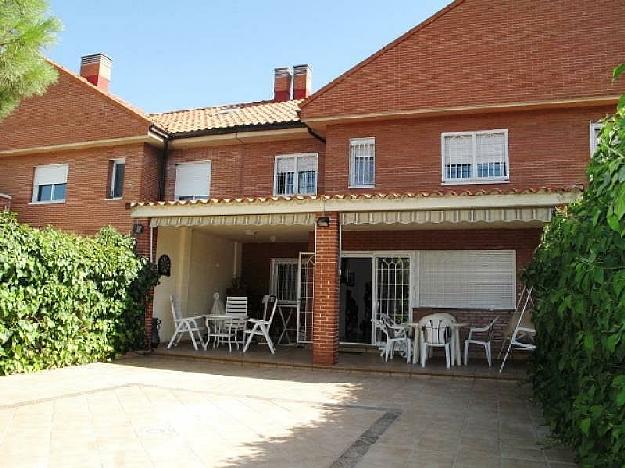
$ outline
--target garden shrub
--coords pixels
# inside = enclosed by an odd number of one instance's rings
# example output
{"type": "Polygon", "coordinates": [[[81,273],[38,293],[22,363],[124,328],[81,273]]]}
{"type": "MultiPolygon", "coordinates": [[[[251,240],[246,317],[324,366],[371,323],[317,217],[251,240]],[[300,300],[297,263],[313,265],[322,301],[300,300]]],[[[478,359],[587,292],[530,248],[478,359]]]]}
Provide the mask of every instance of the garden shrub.
{"type": "Polygon", "coordinates": [[[584,466],[625,466],[625,95],[620,101],[615,115],[605,120],[598,147],[588,168],[589,185],[580,200],[559,212],[547,227],[535,256],[525,273],[526,284],[534,287],[535,297],[534,321],[537,331],[536,341],[537,349],[532,359],[531,376],[535,394],[543,405],[545,417],[557,436],[576,449],[579,459],[584,466]]]}
{"type": "Polygon", "coordinates": [[[117,354],[140,348],[144,346],[144,313],[147,294],[157,281],[154,270],[147,260],[135,256],[133,239],[118,233],[112,228],[103,228],[95,237],[79,236],[48,228],[40,230],[18,223],[12,213],[0,214],[0,375],[36,371],[41,369],[87,363],[111,358],[117,354]]]}

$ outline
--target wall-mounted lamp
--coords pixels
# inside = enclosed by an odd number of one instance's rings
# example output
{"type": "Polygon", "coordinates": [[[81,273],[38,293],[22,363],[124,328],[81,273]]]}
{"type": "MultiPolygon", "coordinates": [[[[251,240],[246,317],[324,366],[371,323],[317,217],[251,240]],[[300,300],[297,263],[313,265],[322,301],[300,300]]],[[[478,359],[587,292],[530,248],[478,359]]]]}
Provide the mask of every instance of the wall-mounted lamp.
{"type": "Polygon", "coordinates": [[[319,216],[316,221],[317,227],[329,227],[330,225],[330,217],[328,216],[319,216]]]}
{"type": "Polygon", "coordinates": [[[143,225],[139,223],[135,223],[134,225],[133,223],[132,232],[135,236],[136,235],[142,234],[144,230],[144,226],[143,225]]]}

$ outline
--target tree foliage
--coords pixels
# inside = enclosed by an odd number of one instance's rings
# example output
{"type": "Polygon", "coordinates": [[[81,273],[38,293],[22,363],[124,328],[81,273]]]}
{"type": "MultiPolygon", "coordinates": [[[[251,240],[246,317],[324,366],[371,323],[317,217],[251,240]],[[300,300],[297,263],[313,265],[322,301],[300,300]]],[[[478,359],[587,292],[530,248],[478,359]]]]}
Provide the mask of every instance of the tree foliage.
{"type": "MultiPolygon", "coordinates": [[[[600,140],[587,172],[589,183],[581,199],[560,212],[547,227],[535,256],[525,273],[526,284],[534,287],[536,303],[534,318],[537,331],[537,349],[532,362],[532,377],[535,393],[543,405],[545,416],[560,437],[576,449],[584,466],[624,466],[625,462],[625,95],[620,101],[615,115],[604,120],[600,140]]],[[[615,72],[616,79],[625,67],[619,67],[615,72]]]]}
{"type": "Polygon", "coordinates": [[[144,344],[144,320],[145,302],[148,292],[158,281],[152,264],[134,254],[134,239],[120,234],[112,228],[103,228],[97,236],[87,237],[65,233],[49,228],[41,230],[18,224],[12,214],[0,214],[0,375],[85,363],[108,359],[119,353],[142,348],[144,344]]]}
{"type": "Polygon", "coordinates": [[[0,120],[10,113],[19,103],[21,99],[37,94],[43,94],[46,88],[56,80],[56,71],[44,58],[41,54],[42,48],[51,44],[60,28],[60,22],[55,18],[47,16],[47,6],[45,0],[0,0],[0,120]]]}

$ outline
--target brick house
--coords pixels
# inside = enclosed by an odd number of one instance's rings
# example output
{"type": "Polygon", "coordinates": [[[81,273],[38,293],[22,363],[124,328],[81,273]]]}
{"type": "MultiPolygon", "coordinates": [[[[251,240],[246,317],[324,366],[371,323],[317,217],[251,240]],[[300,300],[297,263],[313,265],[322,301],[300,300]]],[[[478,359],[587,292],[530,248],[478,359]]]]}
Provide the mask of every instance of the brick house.
{"type": "Polygon", "coordinates": [[[312,344],[312,362],[329,366],[336,362],[339,342],[375,344],[378,334],[370,319],[382,311],[401,321],[441,308],[477,326],[499,315],[503,327],[514,308],[522,270],[538,243],[542,225],[551,219],[553,208],[578,198],[601,118],[613,111],[624,84],[611,82],[611,69],[625,57],[625,46],[619,34],[625,21],[625,4],[618,0],[548,2],[529,0],[457,0],[310,96],[311,72],[307,65],[275,69],[273,100],[146,115],[109,94],[110,58],[100,54],[84,57],[80,77],[58,66],[60,79],[44,96],[28,99],[0,125],[0,191],[11,197],[11,207],[24,222],[89,233],[108,223],[137,237],[140,251],[155,260],[166,254],[171,259],[171,272],[155,290],[152,314],[163,319],[162,339],[172,334],[168,295],[177,296],[187,316],[208,312],[214,291],[224,296],[233,279],[239,277],[252,301],[270,290],[294,305],[297,341],[312,344]]]}

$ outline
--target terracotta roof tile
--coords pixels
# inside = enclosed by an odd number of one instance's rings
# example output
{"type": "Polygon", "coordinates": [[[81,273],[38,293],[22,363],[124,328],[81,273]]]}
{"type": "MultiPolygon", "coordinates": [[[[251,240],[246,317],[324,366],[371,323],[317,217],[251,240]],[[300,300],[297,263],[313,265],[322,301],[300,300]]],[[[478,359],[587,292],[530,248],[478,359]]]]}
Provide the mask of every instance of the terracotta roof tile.
{"type": "Polygon", "coordinates": [[[458,197],[496,195],[527,194],[538,193],[577,193],[583,191],[583,186],[578,185],[559,187],[534,187],[523,190],[517,189],[504,190],[499,189],[470,191],[466,190],[461,192],[450,190],[445,191],[423,192],[381,193],[366,193],[356,194],[352,193],[329,195],[303,195],[281,196],[253,197],[229,198],[217,198],[190,200],[183,200],[152,202],[133,202],[127,205],[131,208],[149,206],[173,206],[219,204],[266,203],[280,201],[325,200],[348,200],[371,199],[399,199],[433,197],[458,197]]]}
{"type": "Polygon", "coordinates": [[[239,127],[294,123],[300,121],[298,114],[299,105],[303,100],[291,100],[282,102],[266,101],[227,105],[193,109],[173,111],[162,113],[150,114],[149,118],[158,126],[171,133],[190,133],[208,130],[224,130],[239,127]]]}

